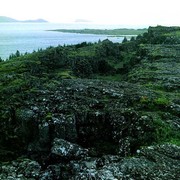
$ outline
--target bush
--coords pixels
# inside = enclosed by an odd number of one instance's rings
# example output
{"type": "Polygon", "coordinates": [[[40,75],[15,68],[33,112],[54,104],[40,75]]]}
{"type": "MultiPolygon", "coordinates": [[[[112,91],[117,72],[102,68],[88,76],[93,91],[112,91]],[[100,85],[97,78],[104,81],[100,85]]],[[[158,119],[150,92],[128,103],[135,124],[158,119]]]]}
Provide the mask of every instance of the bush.
{"type": "Polygon", "coordinates": [[[76,76],[83,78],[87,78],[91,77],[92,73],[93,75],[92,67],[89,61],[85,59],[80,59],[82,60],[77,60],[74,64],[72,68],[73,74],[76,76]]]}

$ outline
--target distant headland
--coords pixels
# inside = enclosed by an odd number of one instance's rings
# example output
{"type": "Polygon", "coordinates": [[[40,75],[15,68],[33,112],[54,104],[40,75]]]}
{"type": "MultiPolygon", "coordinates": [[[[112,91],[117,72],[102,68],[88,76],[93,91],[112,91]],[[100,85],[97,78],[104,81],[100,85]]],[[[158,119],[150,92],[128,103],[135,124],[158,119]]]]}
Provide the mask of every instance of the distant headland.
{"type": "Polygon", "coordinates": [[[22,21],[18,20],[8,17],[4,16],[0,16],[0,23],[12,23],[10,22],[15,23],[16,22],[31,23],[46,23],[49,22],[43,19],[28,20],[26,20],[22,21]]]}

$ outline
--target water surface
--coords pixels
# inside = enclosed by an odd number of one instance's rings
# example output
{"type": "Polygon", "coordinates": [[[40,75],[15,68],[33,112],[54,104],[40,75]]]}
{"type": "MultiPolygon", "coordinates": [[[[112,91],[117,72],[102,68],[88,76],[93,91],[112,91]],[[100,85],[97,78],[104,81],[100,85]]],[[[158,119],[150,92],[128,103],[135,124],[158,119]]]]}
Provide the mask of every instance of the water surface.
{"type": "Polygon", "coordinates": [[[110,40],[114,42],[120,42],[122,41],[122,37],[109,37],[106,35],[101,35],[83,34],[65,33],[53,31],[48,31],[46,30],[61,29],[76,29],[93,28],[97,28],[101,29],[106,28],[114,28],[101,25],[97,26],[98,25],[72,24],[63,24],[41,23],[0,23],[0,56],[3,60],[4,59],[8,58],[10,54],[14,53],[18,50],[22,53],[28,52],[32,52],[33,50],[37,50],[41,48],[44,49],[50,46],[67,45],[80,43],[85,41],[88,42],[96,42],[99,40],[103,40],[108,38],[110,40]]]}

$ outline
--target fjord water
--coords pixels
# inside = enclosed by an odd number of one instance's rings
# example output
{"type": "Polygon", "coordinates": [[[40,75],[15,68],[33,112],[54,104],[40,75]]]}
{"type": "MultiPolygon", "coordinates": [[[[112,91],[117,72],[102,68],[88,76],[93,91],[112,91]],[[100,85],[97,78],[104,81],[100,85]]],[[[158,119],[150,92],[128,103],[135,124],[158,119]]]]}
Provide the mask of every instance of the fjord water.
{"type": "Polygon", "coordinates": [[[96,42],[99,40],[103,40],[108,38],[110,40],[114,42],[120,42],[122,41],[122,37],[109,37],[105,35],[80,34],[69,33],[65,33],[53,31],[48,31],[46,30],[63,29],[74,29],[95,28],[99,29],[114,28],[112,27],[82,24],[63,24],[41,23],[0,23],[0,57],[5,60],[5,59],[9,57],[10,54],[14,53],[18,50],[21,52],[19,53],[32,52],[33,50],[37,50],[41,48],[44,49],[50,46],[67,45],[80,43],[85,41],[88,42],[96,42]]]}

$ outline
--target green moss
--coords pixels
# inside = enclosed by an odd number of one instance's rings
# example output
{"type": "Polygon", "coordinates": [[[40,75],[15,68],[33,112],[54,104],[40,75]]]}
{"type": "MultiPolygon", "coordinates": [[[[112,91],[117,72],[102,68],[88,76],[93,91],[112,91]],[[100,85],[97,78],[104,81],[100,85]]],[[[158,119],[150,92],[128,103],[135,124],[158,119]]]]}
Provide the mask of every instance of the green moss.
{"type": "Polygon", "coordinates": [[[155,98],[154,103],[157,105],[161,105],[165,106],[171,103],[169,101],[167,98],[163,97],[160,97],[156,99],[155,98]]]}
{"type": "Polygon", "coordinates": [[[168,143],[174,144],[180,146],[180,135],[178,131],[179,130],[174,129],[171,125],[165,122],[159,117],[160,118],[158,118],[154,120],[154,124],[156,129],[156,137],[155,142],[159,144],[168,143]]]}
{"type": "Polygon", "coordinates": [[[174,144],[178,146],[180,146],[180,137],[178,138],[172,138],[169,142],[169,143],[174,144]]]}
{"type": "Polygon", "coordinates": [[[160,119],[156,119],[155,121],[154,119],[154,123],[156,130],[156,141],[160,143],[167,141],[169,141],[169,140],[171,136],[172,130],[170,126],[166,123],[164,122],[160,119]]]}
{"type": "Polygon", "coordinates": [[[47,120],[47,121],[52,119],[52,113],[50,112],[49,111],[46,115],[45,120],[47,120]]]}

